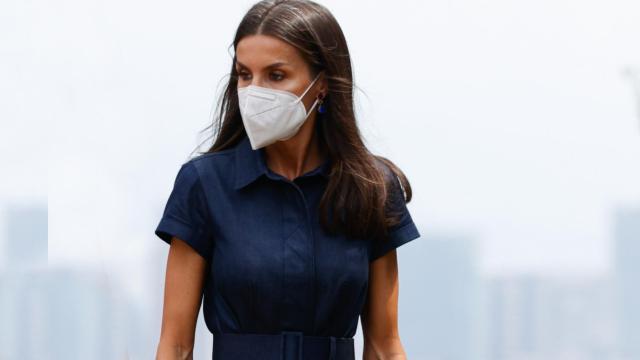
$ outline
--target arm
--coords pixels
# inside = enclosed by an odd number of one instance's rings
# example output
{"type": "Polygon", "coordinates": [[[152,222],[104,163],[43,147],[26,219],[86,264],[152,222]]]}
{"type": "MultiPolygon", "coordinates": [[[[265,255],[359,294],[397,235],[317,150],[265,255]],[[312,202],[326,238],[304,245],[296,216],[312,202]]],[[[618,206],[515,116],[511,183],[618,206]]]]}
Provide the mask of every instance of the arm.
{"type": "Polygon", "coordinates": [[[173,236],[168,256],[165,282],[163,314],[160,339],[157,349],[156,360],[193,360],[193,351],[196,322],[200,308],[206,264],[206,260],[185,242],[173,236]]]}
{"type": "Polygon", "coordinates": [[[399,287],[398,278],[397,258],[396,251],[393,250],[370,263],[368,296],[361,317],[364,341],[363,360],[406,360],[406,355],[400,340],[397,324],[397,311],[399,287]]]}

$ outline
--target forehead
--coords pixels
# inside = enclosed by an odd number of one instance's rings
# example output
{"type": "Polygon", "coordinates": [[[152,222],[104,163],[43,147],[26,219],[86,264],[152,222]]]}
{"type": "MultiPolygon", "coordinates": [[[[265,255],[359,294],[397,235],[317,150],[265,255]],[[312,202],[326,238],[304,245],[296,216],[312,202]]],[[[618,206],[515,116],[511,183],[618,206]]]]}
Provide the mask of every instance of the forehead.
{"type": "Polygon", "coordinates": [[[239,41],[236,50],[236,60],[249,67],[262,67],[278,61],[286,62],[298,66],[304,64],[304,60],[297,49],[293,46],[284,41],[272,36],[266,35],[251,35],[243,38],[239,41]]]}

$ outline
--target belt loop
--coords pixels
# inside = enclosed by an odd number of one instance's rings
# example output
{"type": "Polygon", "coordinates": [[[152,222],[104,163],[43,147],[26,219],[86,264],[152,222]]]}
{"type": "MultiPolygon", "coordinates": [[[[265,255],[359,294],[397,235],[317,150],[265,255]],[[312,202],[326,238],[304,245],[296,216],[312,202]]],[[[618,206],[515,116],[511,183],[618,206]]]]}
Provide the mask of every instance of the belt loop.
{"type": "Polygon", "coordinates": [[[303,333],[299,331],[281,331],[281,353],[280,360],[303,360],[303,333]]]}
{"type": "Polygon", "coordinates": [[[330,336],[330,345],[329,360],[335,360],[336,346],[336,339],[334,336],[330,336]]]}

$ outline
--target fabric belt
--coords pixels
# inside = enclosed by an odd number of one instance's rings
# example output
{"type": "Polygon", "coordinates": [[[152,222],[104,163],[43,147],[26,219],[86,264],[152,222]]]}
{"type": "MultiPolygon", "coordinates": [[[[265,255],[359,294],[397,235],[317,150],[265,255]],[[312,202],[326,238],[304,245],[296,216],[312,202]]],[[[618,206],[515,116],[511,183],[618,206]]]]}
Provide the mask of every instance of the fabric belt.
{"type": "Polygon", "coordinates": [[[213,333],[213,360],[355,360],[354,342],[352,338],[344,338],[329,336],[309,336],[297,331],[283,331],[278,334],[219,333],[213,333]]]}

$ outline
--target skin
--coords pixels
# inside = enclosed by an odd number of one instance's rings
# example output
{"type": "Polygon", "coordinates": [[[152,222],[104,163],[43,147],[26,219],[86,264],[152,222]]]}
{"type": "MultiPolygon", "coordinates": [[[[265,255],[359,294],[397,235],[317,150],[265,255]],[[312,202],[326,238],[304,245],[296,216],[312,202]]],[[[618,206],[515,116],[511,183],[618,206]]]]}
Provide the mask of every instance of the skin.
{"type": "Polygon", "coordinates": [[[401,342],[398,330],[398,308],[399,286],[397,258],[396,250],[394,249],[370,263],[368,296],[361,317],[361,321],[364,341],[363,352],[363,360],[373,360],[377,359],[386,360],[406,360],[406,354],[401,342]]]}
{"type": "Polygon", "coordinates": [[[206,260],[185,242],[173,236],[168,256],[165,280],[164,301],[160,340],[158,345],[156,359],[163,360],[193,359],[193,351],[196,323],[202,298],[201,293],[205,278],[206,260]]]}
{"type": "MultiPolygon", "coordinates": [[[[236,51],[238,78],[238,88],[251,85],[288,91],[300,96],[313,80],[309,67],[303,58],[294,47],[274,37],[262,35],[244,37],[238,44],[236,51]],[[276,63],[285,63],[274,67],[269,66],[276,63]]],[[[273,171],[291,180],[315,168],[321,164],[325,155],[320,152],[315,131],[317,104],[293,138],[282,141],[278,141],[265,147],[267,165],[273,171]]],[[[322,74],[301,100],[308,112],[317,97],[321,94],[327,94],[327,82],[322,74]]]]}
{"type": "MultiPolygon", "coordinates": [[[[169,250],[166,274],[162,325],[156,360],[192,359],[196,322],[202,298],[202,288],[205,279],[206,261],[186,243],[174,237],[169,250]]],[[[363,360],[381,359],[407,359],[399,337],[397,324],[398,284],[397,252],[393,250],[370,263],[368,297],[361,318],[364,340],[363,360]]],[[[289,91],[300,96],[313,79],[309,66],[294,47],[274,37],[263,35],[252,35],[244,38],[237,44],[236,53],[239,88],[250,85],[289,91]]],[[[273,171],[291,180],[319,166],[327,156],[318,145],[315,129],[317,104],[300,129],[292,138],[269,145],[265,147],[267,166],[273,171]]],[[[302,100],[308,112],[316,97],[327,94],[327,81],[323,73],[302,100]]]]}

